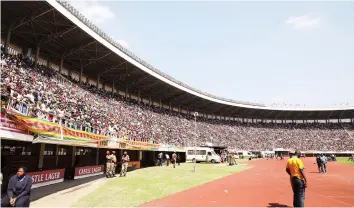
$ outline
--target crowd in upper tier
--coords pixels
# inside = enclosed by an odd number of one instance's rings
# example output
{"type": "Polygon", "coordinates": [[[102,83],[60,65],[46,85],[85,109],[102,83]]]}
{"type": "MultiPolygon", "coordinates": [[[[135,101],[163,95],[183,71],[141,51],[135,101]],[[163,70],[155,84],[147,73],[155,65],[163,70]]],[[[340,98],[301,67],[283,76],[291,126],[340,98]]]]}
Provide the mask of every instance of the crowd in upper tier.
{"type": "Polygon", "coordinates": [[[340,124],[321,124],[317,123],[307,124],[281,124],[269,123],[245,124],[234,121],[229,121],[213,119],[209,119],[202,117],[197,117],[197,133],[194,129],[195,125],[193,115],[187,115],[131,100],[125,99],[116,93],[109,92],[87,83],[80,83],[69,77],[65,77],[53,69],[45,66],[35,66],[31,60],[20,55],[6,55],[2,52],[1,90],[2,100],[6,101],[11,100],[11,105],[16,109],[25,106],[30,116],[37,117],[59,123],[69,127],[99,134],[111,135],[120,138],[124,137],[138,141],[146,141],[181,146],[187,146],[198,145],[202,145],[208,142],[220,146],[225,146],[231,149],[246,150],[271,150],[275,148],[298,149],[302,151],[311,150],[336,151],[354,150],[354,140],[340,124]]]}

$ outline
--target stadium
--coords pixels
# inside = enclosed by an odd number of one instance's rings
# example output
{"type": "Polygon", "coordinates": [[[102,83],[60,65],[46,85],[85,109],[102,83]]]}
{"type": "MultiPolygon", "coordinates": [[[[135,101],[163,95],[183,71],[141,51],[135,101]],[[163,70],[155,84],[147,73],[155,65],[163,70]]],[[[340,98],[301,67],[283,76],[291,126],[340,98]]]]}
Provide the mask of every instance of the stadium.
{"type": "MultiPolygon", "coordinates": [[[[316,109],[283,108],[222,98],[191,87],[158,70],[126,49],[87,19],[68,3],[63,1],[1,1],[1,8],[1,154],[2,192],[20,166],[25,166],[33,179],[33,192],[45,192],[32,201],[35,207],[37,198],[49,197],[66,190],[52,188],[82,180],[99,189],[86,192],[81,188],[69,206],[222,206],[287,206],[291,204],[292,193],[285,170],[285,163],[271,159],[242,160],[238,166],[198,163],[196,172],[189,171],[194,165],[187,162],[186,147],[210,147],[219,155],[230,153],[237,155],[250,154],[260,157],[267,155],[288,155],[298,149],[305,157],[304,162],[309,171],[317,171],[313,162],[315,157],[322,154],[335,156],[350,164],[331,163],[331,174],[318,176],[310,173],[308,177],[312,180],[308,196],[309,206],[354,206],[353,165],[345,160],[354,154],[354,107],[343,107],[316,109]],[[128,170],[132,177],[124,181],[119,178],[95,181],[98,176],[104,176],[107,151],[116,151],[119,159],[125,151],[129,155],[128,170]],[[160,153],[172,155],[176,151],[180,156],[181,168],[176,172],[184,176],[172,177],[171,169],[159,169],[155,167],[160,153]],[[160,174],[172,188],[168,191],[163,188],[166,184],[155,187],[148,182],[146,177],[153,178],[156,184],[160,183],[161,178],[154,179],[155,174],[160,174]],[[108,187],[117,199],[109,201],[109,194],[105,198],[98,193],[108,187]],[[135,194],[117,196],[121,191],[131,193],[135,194]],[[268,189],[266,183],[271,183],[276,187],[268,189]],[[45,178],[51,174],[56,174],[55,178],[45,178]],[[252,176],[259,178],[248,183],[252,176]],[[211,191],[220,188],[219,192],[211,191]],[[323,180],[327,186],[323,188],[323,180]],[[238,196],[236,201],[232,195],[238,196]]],[[[121,167],[118,161],[117,173],[121,167]]]]}

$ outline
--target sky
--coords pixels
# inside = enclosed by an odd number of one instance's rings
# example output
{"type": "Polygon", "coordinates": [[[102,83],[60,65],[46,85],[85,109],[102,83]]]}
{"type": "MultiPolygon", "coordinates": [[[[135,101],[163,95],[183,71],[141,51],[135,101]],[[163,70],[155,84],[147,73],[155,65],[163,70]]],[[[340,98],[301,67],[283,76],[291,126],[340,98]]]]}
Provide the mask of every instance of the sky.
{"type": "Polygon", "coordinates": [[[160,70],[193,87],[215,95],[236,100],[262,103],[267,105],[313,107],[354,106],[354,1],[332,2],[281,1],[265,2],[237,1],[239,2],[183,1],[71,1],[69,2],[104,31],[141,58],[160,70]]]}

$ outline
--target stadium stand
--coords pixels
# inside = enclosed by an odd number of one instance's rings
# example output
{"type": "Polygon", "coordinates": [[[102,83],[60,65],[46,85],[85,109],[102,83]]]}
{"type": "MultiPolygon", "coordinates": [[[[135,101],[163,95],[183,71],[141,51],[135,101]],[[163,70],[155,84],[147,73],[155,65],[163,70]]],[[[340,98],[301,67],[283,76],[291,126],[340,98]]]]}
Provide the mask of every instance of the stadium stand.
{"type": "Polygon", "coordinates": [[[193,138],[197,138],[197,145],[203,145],[207,142],[233,149],[258,150],[271,150],[277,147],[289,149],[337,151],[343,151],[354,150],[354,142],[350,133],[339,124],[322,124],[318,123],[298,124],[254,123],[245,124],[234,121],[229,121],[216,119],[198,118],[197,137],[194,132],[194,117],[169,111],[165,109],[146,105],[133,100],[125,99],[117,94],[105,91],[87,83],[79,83],[69,77],[65,78],[53,69],[40,65],[36,67],[30,59],[23,58],[22,55],[8,55],[2,50],[2,63],[3,67],[1,79],[2,85],[1,92],[4,100],[10,100],[11,104],[15,109],[19,108],[20,104],[26,106],[29,115],[54,122],[59,122],[66,126],[98,134],[111,135],[117,137],[127,137],[131,140],[155,142],[180,146],[194,145],[193,138]]]}

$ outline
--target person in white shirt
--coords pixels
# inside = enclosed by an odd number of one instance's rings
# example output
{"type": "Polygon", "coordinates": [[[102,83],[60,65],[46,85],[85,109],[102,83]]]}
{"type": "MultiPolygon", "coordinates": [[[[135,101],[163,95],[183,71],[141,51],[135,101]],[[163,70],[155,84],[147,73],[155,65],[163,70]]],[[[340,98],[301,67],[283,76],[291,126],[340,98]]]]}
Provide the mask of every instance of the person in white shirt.
{"type": "Polygon", "coordinates": [[[169,166],[170,160],[169,154],[166,154],[166,165],[169,166]]]}

